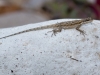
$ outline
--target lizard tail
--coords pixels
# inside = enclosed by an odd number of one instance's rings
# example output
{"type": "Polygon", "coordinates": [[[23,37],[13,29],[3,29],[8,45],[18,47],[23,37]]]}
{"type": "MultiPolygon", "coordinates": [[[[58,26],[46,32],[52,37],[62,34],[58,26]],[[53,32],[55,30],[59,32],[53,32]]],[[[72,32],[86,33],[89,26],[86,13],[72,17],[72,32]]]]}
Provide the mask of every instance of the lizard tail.
{"type": "Polygon", "coordinates": [[[43,27],[39,27],[26,30],[18,32],[19,33],[15,33],[4,37],[2,37],[0,39],[2,39],[12,36],[20,34],[27,32],[39,30],[48,29],[46,28],[51,28],[53,26],[41,26],[43,27]]]}

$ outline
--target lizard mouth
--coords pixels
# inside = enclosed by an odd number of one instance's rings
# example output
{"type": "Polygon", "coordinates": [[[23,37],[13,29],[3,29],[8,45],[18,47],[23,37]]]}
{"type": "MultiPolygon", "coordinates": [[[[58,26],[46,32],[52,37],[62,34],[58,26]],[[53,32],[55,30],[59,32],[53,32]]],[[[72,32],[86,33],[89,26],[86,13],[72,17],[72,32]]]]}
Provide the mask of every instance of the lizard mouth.
{"type": "Polygon", "coordinates": [[[93,21],[94,20],[90,17],[89,17],[85,19],[83,19],[84,24],[85,23],[89,23],[93,21]]]}

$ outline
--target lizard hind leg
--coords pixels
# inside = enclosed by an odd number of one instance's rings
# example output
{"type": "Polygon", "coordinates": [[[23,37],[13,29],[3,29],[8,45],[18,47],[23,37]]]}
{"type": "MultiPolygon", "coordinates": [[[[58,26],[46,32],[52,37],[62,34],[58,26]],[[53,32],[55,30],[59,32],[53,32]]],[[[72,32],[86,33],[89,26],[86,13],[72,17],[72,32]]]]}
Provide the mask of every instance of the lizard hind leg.
{"type": "Polygon", "coordinates": [[[56,28],[51,31],[48,32],[53,32],[51,36],[55,35],[56,37],[57,32],[61,32],[62,30],[62,28],[61,27],[57,28],[56,28]]]}

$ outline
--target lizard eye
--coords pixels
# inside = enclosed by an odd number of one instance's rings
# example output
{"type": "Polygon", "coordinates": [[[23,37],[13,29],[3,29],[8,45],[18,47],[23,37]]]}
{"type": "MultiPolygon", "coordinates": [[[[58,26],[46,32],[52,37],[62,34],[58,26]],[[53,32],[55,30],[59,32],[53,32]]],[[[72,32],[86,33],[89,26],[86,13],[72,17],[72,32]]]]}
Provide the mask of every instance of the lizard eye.
{"type": "Polygon", "coordinates": [[[91,21],[93,19],[90,17],[85,20],[86,21],[91,21]]]}
{"type": "Polygon", "coordinates": [[[89,21],[89,19],[86,19],[86,21],[89,21]]]}
{"type": "Polygon", "coordinates": [[[89,23],[93,21],[94,20],[90,17],[89,17],[85,19],[83,19],[84,24],[85,23],[89,23]]]}

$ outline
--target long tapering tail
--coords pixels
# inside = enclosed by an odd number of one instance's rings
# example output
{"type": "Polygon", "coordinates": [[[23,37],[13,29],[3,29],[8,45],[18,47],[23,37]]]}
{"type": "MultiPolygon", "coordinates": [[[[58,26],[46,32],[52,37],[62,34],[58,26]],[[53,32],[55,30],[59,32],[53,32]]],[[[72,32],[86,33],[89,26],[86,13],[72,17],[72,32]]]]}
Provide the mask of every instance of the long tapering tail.
{"type": "Polygon", "coordinates": [[[45,26],[34,28],[29,29],[21,31],[17,33],[12,34],[7,36],[1,37],[0,39],[2,39],[12,36],[20,34],[27,32],[33,31],[46,29],[51,28],[53,28],[54,25],[47,25],[49,26],[45,26]]]}

